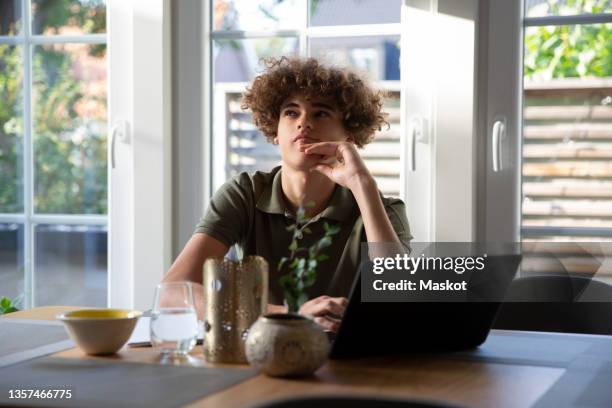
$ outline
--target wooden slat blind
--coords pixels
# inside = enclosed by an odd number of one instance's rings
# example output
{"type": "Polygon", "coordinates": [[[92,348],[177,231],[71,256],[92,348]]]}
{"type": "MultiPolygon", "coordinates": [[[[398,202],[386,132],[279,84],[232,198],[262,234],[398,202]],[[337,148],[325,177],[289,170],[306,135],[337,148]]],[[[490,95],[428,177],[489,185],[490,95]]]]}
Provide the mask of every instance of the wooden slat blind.
{"type": "MultiPolygon", "coordinates": [[[[529,228],[546,226],[568,227],[568,236],[582,228],[612,228],[612,105],[609,100],[612,93],[612,78],[592,79],[558,79],[525,84],[525,95],[523,142],[523,208],[523,232],[528,234],[530,238],[537,238],[529,228]]],[[[602,231],[602,238],[607,233],[602,231]]]]}

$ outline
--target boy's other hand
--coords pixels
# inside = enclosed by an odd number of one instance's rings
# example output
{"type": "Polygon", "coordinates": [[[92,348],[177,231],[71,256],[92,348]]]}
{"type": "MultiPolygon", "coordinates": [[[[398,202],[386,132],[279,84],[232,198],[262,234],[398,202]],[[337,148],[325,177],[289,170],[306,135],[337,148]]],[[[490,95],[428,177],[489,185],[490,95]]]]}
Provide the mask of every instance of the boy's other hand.
{"type": "Polygon", "coordinates": [[[340,319],[343,315],[348,303],[347,299],[343,297],[338,297],[320,296],[304,303],[301,307],[299,311],[300,314],[312,316],[317,324],[326,330],[337,332],[340,325],[340,319]]]}

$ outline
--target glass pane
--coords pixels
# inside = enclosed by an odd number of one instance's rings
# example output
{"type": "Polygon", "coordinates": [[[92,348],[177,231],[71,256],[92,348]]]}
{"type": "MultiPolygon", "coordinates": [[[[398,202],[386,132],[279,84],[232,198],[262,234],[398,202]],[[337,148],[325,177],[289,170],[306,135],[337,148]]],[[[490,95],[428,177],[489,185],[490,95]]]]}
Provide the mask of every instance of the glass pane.
{"type": "Polygon", "coordinates": [[[530,17],[554,16],[588,14],[607,13],[612,13],[612,0],[526,0],[525,7],[525,16],[530,17]]]}
{"type": "Polygon", "coordinates": [[[268,39],[233,40],[214,41],[213,46],[214,64],[213,127],[216,140],[223,140],[227,148],[227,160],[225,168],[213,159],[214,172],[224,174],[223,180],[242,171],[268,170],[277,165],[279,161],[278,153],[274,146],[267,143],[265,137],[252,125],[249,113],[241,111],[240,104],[241,95],[250,80],[254,78],[257,73],[263,70],[261,58],[276,56],[296,56],[298,52],[298,38],[270,38],[268,39]]]}
{"type": "Polygon", "coordinates": [[[77,35],[95,33],[106,33],[106,0],[32,0],[32,34],[57,35],[77,35]]]}
{"type": "Polygon", "coordinates": [[[107,210],[107,94],[106,45],[68,44],[34,46],[33,61],[33,110],[35,171],[34,200],[35,211],[41,213],[67,213],[105,214],[107,210]]]}
{"type": "Polygon", "coordinates": [[[612,24],[597,25],[542,27],[529,27],[525,36],[523,160],[522,172],[523,188],[522,219],[523,235],[533,240],[556,240],[548,228],[555,227],[568,227],[580,229],[558,232],[560,239],[582,241],[595,239],[598,228],[612,228],[612,66],[610,59],[612,48],[612,24]]]}
{"type": "Polygon", "coordinates": [[[385,101],[383,108],[383,112],[387,113],[387,121],[389,124],[389,128],[383,126],[382,131],[377,131],[373,141],[362,149],[360,153],[366,165],[376,180],[379,189],[384,195],[398,197],[400,196],[400,171],[401,167],[400,156],[401,151],[400,140],[400,100],[399,83],[391,89],[388,89],[388,97],[385,101]]]}
{"type": "Polygon", "coordinates": [[[289,56],[298,54],[298,38],[266,38],[264,39],[234,40],[221,40],[213,42],[214,78],[214,82],[249,82],[257,73],[262,70],[261,59],[273,56],[289,56]]]}
{"type": "Polygon", "coordinates": [[[381,0],[309,0],[310,14],[309,26],[316,26],[352,25],[365,24],[400,23],[400,13],[402,0],[384,0],[384,6],[381,6],[381,0]]]}
{"type": "MultiPolygon", "coordinates": [[[[0,223],[0,298],[4,296],[14,299],[24,294],[24,232],[22,224],[10,223],[0,223]]],[[[23,301],[19,308],[23,308],[23,301]]]]}
{"type": "Polygon", "coordinates": [[[107,227],[95,226],[48,225],[36,225],[35,230],[35,266],[34,273],[35,287],[34,300],[35,306],[55,305],[86,306],[106,307],[107,303],[107,227]]]}
{"type": "Polygon", "coordinates": [[[248,31],[294,29],[299,28],[305,17],[303,4],[304,0],[264,0],[260,1],[244,0],[214,0],[213,25],[214,30],[241,30],[248,31]]]}
{"type": "Polygon", "coordinates": [[[21,11],[21,0],[0,0],[0,36],[12,36],[18,34],[22,28],[21,11]]]}
{"type": "Polygon", "coordinates": [[[525,42],[524,73],[527,78],[538,80],[547,80],[555,78],[580,77],[612,77],[612,22],[607,24],[556,26],[528,27],[525,31],[525,42]]]}
{"type": "Polygon", "coordinates": [[[263,134],[254,126],[250,113],[242,111],[240,104],[242,94],[239,89],[225,90],[225,106],[218,108],[227,110],[227,117],[224,126],[227,130],[221,137],[226,138],[227,152],[227,165],[225,169],[214,169],[225,172],[225,180],[242,172],[268,171],[280,164],[280,154],[277,146],[268,142],[263,134]]]}
{"type": "Polygon", "coordinates": [[[400,67],[399,63],[400,51],[400,36],[371,36],[369,37],[312,38],[309,42],[309,50],[312,57],[320,58],[329,63],[345,66],[351,66],[366,72],[371,80],[400,80],[400,67]]]}
{"type": "Polygon", "coordinates": [[[23,73],[22,48],[5,44],[0,44],[0,187],[0,213],[23,213],[23,140],[22,91],[23,73]]]}

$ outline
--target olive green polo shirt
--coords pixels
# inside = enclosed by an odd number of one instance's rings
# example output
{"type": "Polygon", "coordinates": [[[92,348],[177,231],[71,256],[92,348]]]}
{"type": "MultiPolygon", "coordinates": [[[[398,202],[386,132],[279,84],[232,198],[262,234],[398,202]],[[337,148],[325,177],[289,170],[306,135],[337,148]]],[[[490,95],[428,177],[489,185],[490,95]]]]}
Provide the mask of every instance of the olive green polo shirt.
{"type": "MultiPolygon", "coordinates": [[[[269,262],[269,303],[282,304],[284,299],[282,289],[279,283],[280,274],[277,270],[278,263],[281,258],[289,255],[288,247],[292,239],[292,232],[287,231],[287,227],[294,223],[295,217],[287,208],[281,186],[281,166],[269,172],[242,173],[225,183],[214,195],[206,213],[197,225],[195,232],[208,234],[230,247],[235,244],[239,258],[252,255],[260,255],[269,262]]],[[[308,289],[309,298],[323,295],[347,297],[360,261],[360,244],[366,241],[366,235],[358,206],[351,191],[337,184],[325,209],[309,221],[310,234],[305,234],[297,245],[308,247],[324,235],[324,222],[340,226],[340,232],[332,237],[332,245],[321,251],[330,258],[319,263],[315,284],[308,289]]],[[[385,209],[393,227],[403,245],[407,248],[411,237],[404,204],[400,199],[386,198],[381,195],[385,209]]]]}

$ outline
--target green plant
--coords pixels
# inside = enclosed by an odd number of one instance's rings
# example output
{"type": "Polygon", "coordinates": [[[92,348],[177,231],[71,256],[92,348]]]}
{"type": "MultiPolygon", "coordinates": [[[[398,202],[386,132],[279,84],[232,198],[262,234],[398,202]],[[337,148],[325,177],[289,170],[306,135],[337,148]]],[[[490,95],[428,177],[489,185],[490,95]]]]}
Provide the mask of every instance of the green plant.
{"type": "Polygon", "coordinates": [[[16,307],[20,304],[22,300],[22,296],[21,295],[16,298],[12,300],[7,297],[2,297],[0,300],[0,315],[18,311],[20,310],[16,307]]]}
{"type": "MultiPolygon", "coordinates": [[[[32,45],[31,71],[32,111],[30,124],[24,125],[23,101],[25,97],[23,77],[24,56],[23,44],[0,44],[0,187],[0,213],[23,213],[23,190],[24,130],[31,128],[34,168],[34,204],[36,212],[71,214],[103,214],[107,212],[106,73],[105,62],[106,44],[77,45],[73,44],[32,45]]],[[[55,1],[37,1],[31,22],[32,33],[57,34],[78,27],[85,33],[104,33],[106,29],[106,6],[104,0],[59,0],[55,1]]],[[[0,2],[0,16],[15,16],[15,8],[20,2],[0,2]]],[[[0,31],[16,35],[21,21],[2,27],[3,20],[13,21],[0,18],[0,31]]]]}
{"type": "Polygon", "coordinates": [[[277,270],[282,272],[284,267],[289,271],[281,277],[279,281],[284,293],[285,299],[289,313],[294,313],[298,312],[300,308],[308,299],[306,289],[314,284],[316,277],[316,270],[319,263],[327,259],[327,255],[321,253],[321,250],[331,245],[332,241],[332,236],[338,233],[340,229],[338,226],[332,226],[324,222],[324,236],[309,247],[304,247],[298,246],[298,242],[307,234],[312,233],[308,226],[309,219],[306,215],[304,207],[300,207],[297,212],[295,223],[287,227],[287,231],[293,231],[292,240],[288,248],[290,252],[289,257],[284,257],[280,259],[277,270]]]}
{"type": "MultiPolygon", "coordinates": [[[[612,24],[608,23],[601,24],[567,25],[528,27],[525,33],[525,44],[524,75],[529,78],[548,80],[555,78],[586,77],[605,77],[612,76],[612,24]]],[[[590,13],[594,14],[608,12],[610,5],[609,0],[568,0],[563,2],[558,0],[549,0],[539,5],[549,15],[560,15],[590,13]]]]}

